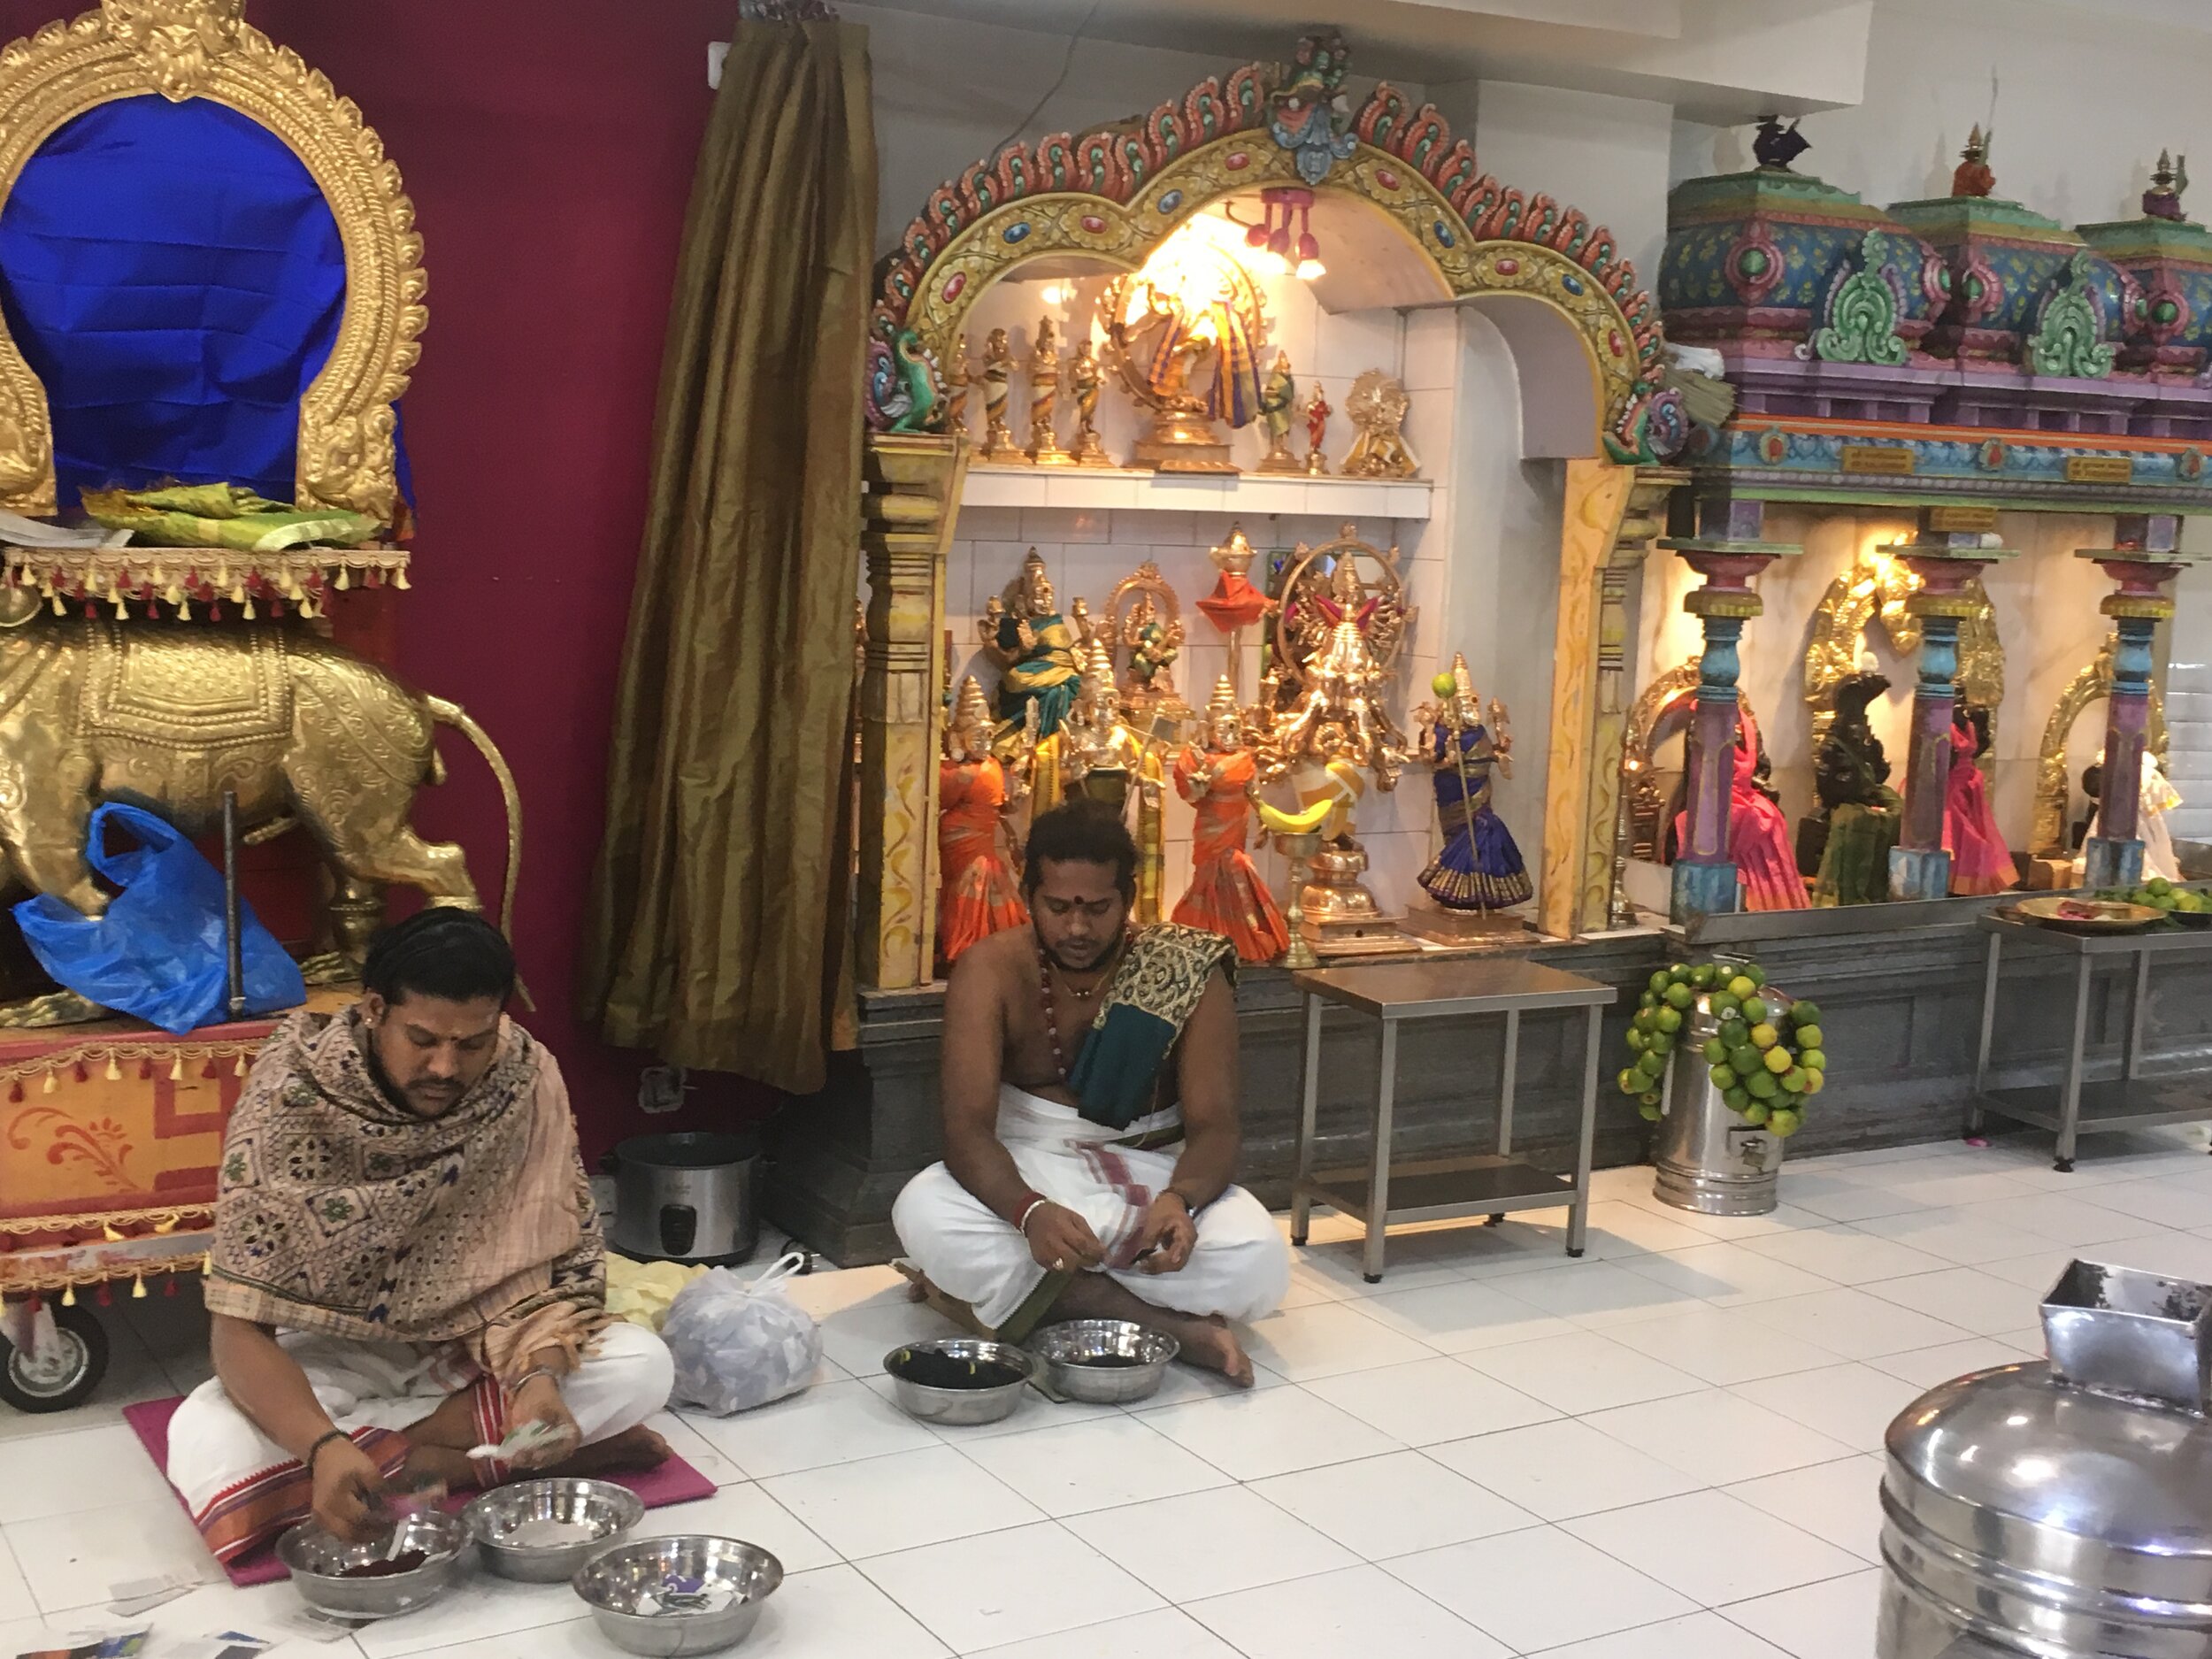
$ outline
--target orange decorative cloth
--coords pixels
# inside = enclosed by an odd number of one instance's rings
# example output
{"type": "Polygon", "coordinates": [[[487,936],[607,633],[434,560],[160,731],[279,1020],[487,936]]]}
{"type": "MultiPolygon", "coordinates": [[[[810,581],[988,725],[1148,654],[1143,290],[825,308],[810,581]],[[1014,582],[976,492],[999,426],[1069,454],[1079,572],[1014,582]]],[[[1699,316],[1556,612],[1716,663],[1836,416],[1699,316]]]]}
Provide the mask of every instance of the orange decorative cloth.
{"type": "Polygon", "coordinates": [[[1172,921],[1223,935],[1234,943],[1240,959],[1249,963],[1271,962],[1288,949],[1289,937],[1284,918],[1246,850],[1251,809],[1247,789],[1256,772],[1255,757],[1243,750],[1222,755],[1188,747],[1178,756],[1173,772],[1177,789],[1195,809],[1192,883],[1174,909],[1172,921]]]}
{"type": "Polygon", "coordinates": [[[991,933],[1027,922],[1028,916],[1009,862],[1000,849],[1001,811],[1007,798],[1003,769],[995,757],[977,761],[942,761],[940,778],[939,852],[941,879],[937,942],[940,957],[949,967],[960,954],[991,933]]]}

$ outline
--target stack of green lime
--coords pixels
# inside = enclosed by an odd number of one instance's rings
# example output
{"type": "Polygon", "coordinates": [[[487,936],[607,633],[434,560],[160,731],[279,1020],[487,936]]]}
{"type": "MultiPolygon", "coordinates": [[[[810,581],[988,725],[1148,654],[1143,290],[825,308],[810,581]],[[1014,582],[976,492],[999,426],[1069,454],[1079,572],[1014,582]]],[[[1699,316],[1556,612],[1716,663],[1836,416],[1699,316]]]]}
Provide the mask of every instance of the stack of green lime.
{"type": "Polygon", "coordinates": [[[1827,1063],[1818,1008],[1809,1000],[1793,1000],[1767,986],[1764,972],[1755,964],[1714,962],[1677,965],[1653,972],[1626,1038],[1634,1060],[1616,1078],[1621,1091],[1636,1098],[1641,1116],[1655,1122],[1662,1116],[1660,1086],[1689,1015],[1701,1003],[1717,1029],[1701,1049],[1710,1079],[1729,1106],[1754,1125],[1764,1125],[1785,1139],[1800,1128],[1806,1099],[1822,1091],[1827,1063]]]}
{"type": "Polygon", "coordinates": [[[2132,888],[2110,888],[2094,895],[2098,899],[2129,902],[2165,911],[2196,914],[2212,912],[2212,895],[2197,888],[2174,884],[2164,878],[2154,876],[2132,888]]]}

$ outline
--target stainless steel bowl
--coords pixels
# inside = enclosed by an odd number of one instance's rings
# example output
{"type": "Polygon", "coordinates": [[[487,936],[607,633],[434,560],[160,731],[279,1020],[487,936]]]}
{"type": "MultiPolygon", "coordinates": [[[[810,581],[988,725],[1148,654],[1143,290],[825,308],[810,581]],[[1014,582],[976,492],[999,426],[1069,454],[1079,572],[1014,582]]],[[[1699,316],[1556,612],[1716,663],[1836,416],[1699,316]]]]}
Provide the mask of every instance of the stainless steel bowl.
{"type": "Polygon", "coordinates": [[[1179,1354],[1179,1343],[1171,1336],[1125,1320],[1087,1319],[1058,1323],[1038,1330],[1031,1337],[1028,1348],[1043,1365],[1048,1386],[1071,1400],[1115,1405],[1145,1399],[1158,1390],[1168,1366],[1179,1354]],[[1084,1361],[1109,1356],[1135,1363],[1118,1365],[1086,1364],[1084,1361]]]}
{"type": "Polygon", "coordinates": [[[641,1518],[645,1507],[636,1494],[615,1483],[585,1479],[538,1479],[495,1488],[472,1500],[461,1513],[470,1532],[480,1548],[486,1566],[500,1576],[531,1582],[567,1581],[594,1554],[622,1539],[641,1518]],[[514,1540],[517,1530],[541,1520],[590,1528],[590,1535],[568,1543],[535,1545],[514,1540]]]}
{"type": "Polygon", "coordinates": [[[459,1516],[427,1509],[404,1518],[391,1533],[358,1546],[341,1541],[311,1522],[292,1528],[278,1540],[277,1553],[303,1599],[321,1610],[349,1617],[388,1617],[424,1606],[444,1592],[459,1574],[470,1537],[459,1516]],[[342,1577],[348,1568],[365,1565],[417,1548],[427,1555],[424,1564],[410,1571],[373,1578],[342,1577]]]}
{"type": "Polygon", "coordinates": [[[610,1640],[628,1652],[647,1655],[695,1655],[727,1647],[742,1640],[757,1623],[763,1603],[782,1581],[783,1568],[776,1557],[758,1546],[732,1539],[705,1535],[678,1535],[626,1542],[603,1550],[573,1574],[572,1587],[590,1609],[595,1624],[610,1640]],[[714,1611],[642,1613],[635,1611],[642,1596],[657,1590],[672,1576],[726,1585],[738,1591],[738,1599],[714,1611]]]}
{"type": "Polygon", "coordinates": [[[884,1368],[893,1379],[898,1404],[918,1420],[936,1425],[974,1425],[1000,1420],[1013,1412],[1034,1371],[1035,1363],[1025,1350],[1016,1346],[975,1339],[961,1338],[911,1343],[892,1351],[885,1356],[884,1368]],[[914,1381],[910,1375],[917,1356],[936,1355],[953,1360],[992,1363],[1013,1368],[1019,1373],[1018,1380],[997,1386],[977,1388],[944,1388],[914,1381]]]}

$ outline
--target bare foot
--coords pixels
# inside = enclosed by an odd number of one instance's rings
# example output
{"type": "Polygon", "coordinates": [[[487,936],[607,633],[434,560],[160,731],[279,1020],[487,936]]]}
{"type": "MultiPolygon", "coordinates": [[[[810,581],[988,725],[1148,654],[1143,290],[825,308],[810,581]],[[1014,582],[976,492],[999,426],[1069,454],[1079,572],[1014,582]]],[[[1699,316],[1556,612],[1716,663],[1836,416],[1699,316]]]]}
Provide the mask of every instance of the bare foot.
{"type": "Polygon", "coordinates": [[[932,1293],[933,1287],[926,1277],[918,1276],[907,1281],[907,1301],[913,1302],[922,1302],[926,1301],[932,1293]]]}
{"type": "Polygon", "coordinates": [[[673,1455],[665,1440],[656,1432],[641,1425],[584,1448],[558,1463],[541,1471],[517,1471],[518,1478],[586,1476],[605,1472],[644,1471],[659,1465],[673,1455]]]}
{"type": "Polygon", "coordinates": [[[1221,1373],[1228,1382],[1240,1388],[1251,1388],[1255,1380],[1254,1366],[1225,1320],[1218,1315],[1201,1319],[1185,1319],[1177,1321],[1177,1333],[1181,1344],[1180,1358],[1195,1365],[1221,1373]]]}

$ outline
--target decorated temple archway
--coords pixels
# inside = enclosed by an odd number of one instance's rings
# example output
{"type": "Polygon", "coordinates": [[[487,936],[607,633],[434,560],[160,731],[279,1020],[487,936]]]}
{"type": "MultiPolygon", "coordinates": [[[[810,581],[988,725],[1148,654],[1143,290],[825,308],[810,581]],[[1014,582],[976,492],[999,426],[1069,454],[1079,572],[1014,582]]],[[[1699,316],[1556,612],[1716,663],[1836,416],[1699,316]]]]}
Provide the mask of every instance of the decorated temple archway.
{"type": "Polygon", "coordinates": [[[1341,90],[1348,57],[1340,36],[1307,36],[1292,64],[1250,64],[1162,104],[1141,120],[1002,148],[935,190],[885,264],[872,320],[866,407],[870,478],[859,849],[861,979],[888,989],[931,977],[932,844],[942,664],[942,561],[956,525],[967,446],[951,429],[949,364],[972,306],[997,280],[1038,268],[1136,271],[1176,232],[1215,204],[1279,188],[1310,192],[1329,210],[1355,204],[1365,234],[1386,234],[1417,257],[1399,260],[1391,306],[1478,303],[1500,329],[1519,365],[1529,452],[1569,457],[1540,910],[1548,931],[1575,932],[1593,821],[1601,809],[1590,784],[1599,664],[1600,572],[1613,556],[1635,467],[1672,450],[1684,434],[1678,396],[1661,387],[1657,311],[1609,233],[1571,207],[1500,184],[1436,111],[1382,84],[1356,110],[1341,90]]]}

